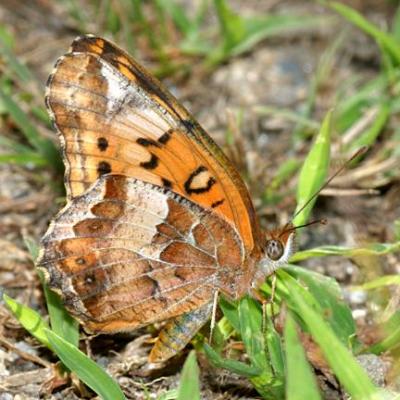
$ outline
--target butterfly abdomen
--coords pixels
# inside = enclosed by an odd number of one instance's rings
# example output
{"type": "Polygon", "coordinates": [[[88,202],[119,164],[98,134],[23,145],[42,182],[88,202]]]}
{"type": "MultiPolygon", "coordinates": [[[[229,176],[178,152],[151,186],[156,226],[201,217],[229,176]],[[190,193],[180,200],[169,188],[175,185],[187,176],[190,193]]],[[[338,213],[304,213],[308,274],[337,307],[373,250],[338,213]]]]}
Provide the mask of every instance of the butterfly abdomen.
{"type": "Polygon", "coordinates": [[[175,318],[168,322],[160,333],[154,346],[149,356],[149,362],[161,362],[175,355],[184,348],[201,327],[207,322],[210,317],[212,310],[212,302],[210,302],[198,309],[175,318]]]}

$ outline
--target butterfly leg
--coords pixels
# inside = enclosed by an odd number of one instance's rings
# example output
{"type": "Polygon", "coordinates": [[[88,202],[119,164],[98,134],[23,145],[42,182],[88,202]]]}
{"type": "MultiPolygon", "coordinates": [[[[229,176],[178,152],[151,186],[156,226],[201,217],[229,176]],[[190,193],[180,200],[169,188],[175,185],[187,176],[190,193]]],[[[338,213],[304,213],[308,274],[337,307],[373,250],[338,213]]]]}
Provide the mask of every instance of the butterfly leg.
{"type": "Polygon", "coordinates": [[[276,289],[277,277],[276,273],[274,272],[272,277],[271,284],[271,295],[269,301],[271,305],[271,315],[273,321],[275,316],[274,307],[274,301],[276,289]]]}
{"type": "Polygon", "coordinates": [[[164,327],[160,333],[149,355],[149,362],[155,363],[165,361],[175,355],[185,347],[192,338],[198,331],[209,319],[213,309],[213,302],[209,302],[198,309],[171,319],[164,327]]]}
{"type": "Polygon", "coordinates": [[[213,343],[212,342],[212,337],[215,326],[216,320],[216,314],[218,302],[219,291],[217,289],[214,294],[214,298],[212,304],[212,309],[211,318],[210,329],[209,344],[213,343]]]}
{"type": "Polygon", "coordinates": [[[274,301],[276,289],[276,285],[277,279],[276,273],[273,273],[271,281],[271,294],[269,298],[270,299],[260,298],[259,299],[262,304],[262,332],[266,332],[267,307],[269,303],[271,307],[271,318],[273,321],[275,316],[274,307],[274,301]]]}

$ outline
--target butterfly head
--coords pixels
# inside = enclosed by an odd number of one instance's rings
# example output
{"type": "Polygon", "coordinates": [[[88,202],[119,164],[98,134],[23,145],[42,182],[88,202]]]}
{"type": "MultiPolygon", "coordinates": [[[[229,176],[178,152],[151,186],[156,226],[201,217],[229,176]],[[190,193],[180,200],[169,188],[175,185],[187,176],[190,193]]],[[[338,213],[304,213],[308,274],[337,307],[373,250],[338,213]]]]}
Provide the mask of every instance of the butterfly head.
{"type": "Polygon", "coordinates": [[[295,231],[296,227],[289,223],[280,228],[265,232],[265,237],[264,256],[260,263],[260,266],[263,273],[269,274],[287,263],[291,255],[293,254],[295,245],[295,231]]]}

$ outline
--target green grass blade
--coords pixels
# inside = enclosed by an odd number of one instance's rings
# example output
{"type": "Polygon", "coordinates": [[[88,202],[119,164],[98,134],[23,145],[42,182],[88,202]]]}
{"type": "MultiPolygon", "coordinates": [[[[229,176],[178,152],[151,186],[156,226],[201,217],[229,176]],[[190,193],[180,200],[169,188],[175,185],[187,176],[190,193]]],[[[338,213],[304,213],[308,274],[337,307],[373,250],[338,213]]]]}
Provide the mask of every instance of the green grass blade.
{"type": "Polygon", "coordinates": [[[42,167],[48,165],[48,160],[41,155],[36,153],[30,152],[26,152],[19,154],[0,154],[0,164],[11,164],[27,166],[32,167],[42,167]]]}
{"type": "Polygon", "coordinates": [[[352,343],[355,337],[356,329],[352,314],[350,309],[343,299],[341,290],[339,284],[333,279],[325,276],[318,273],[294,266],[289,266],[284,269],[301,282],[305,284],[309,291],[317,301],[320,306],[320,312],[325,315],[325,319],[343,344],[347,346],[352,343]]]}
{"type": "Polygon", "coordinates": [[[0,136],[0,147],[2,147],[5,151],[5,149],[10,150],[14,153],[18,154],[21,153],[31,153],[32,151],[31,147],[25,145],[16,140],[14,140],[4,136],[0,136]]]}
{"type": "Polygon", "coordinates": [[[336,116],[335,121],[335,128],[339,133],[343,133],[358,121],[369,107],[374,107],[381,98],[383,94],[387,91],[388,83],[386,76],[381,74],[376,78],[372,79],[362,86],[354,88],[355,93],[349,96],[347,91],[341,96],[337,102],[336,116]]]}
{"type": "Polygon", "coordinates": [[[286,400],[320,400],[321,398],[314,375],[308,362],[303,348],[296,331],[296,325],[290,313],[289,313],[286,320],[284,335],[285,342],[287,374],[286,379],[286,400]]]}
{"type": "Polygon", "coordinates": [[[49,140],[42,138],[39,132],[31,122],[26,114],[10,96],[0,89],[0,98],[5,106],[7,111],[33,148],[47,161],[48,165],[55,167],[59,169],[61,165],[61,160],[58,151],[53,143],[49,140]]]}
{"type": "Polygon", "coordinates": [[[232,56],[236,56],[252,49],[256,44],[265,39],[270,37],[292,33],[298,31],[303,31],[317,28],[323,25],[327,26],[332,19],[326,16],[322,17],[303,15],[283,15],[276,14],[274,15],[268,15],[257,17],[244,18],[243,23],[245,30],[245,35],[232,48],[229,55],[232,56]]]}
{"type": "Polygon", "coordinates": [[[45,332],[49,327],[42,317],[37,312],[30,308],[16,301],[4,293],[3,298],[4,302],[15,317],[25,329],[41,343],[50,349],[52,349],[52,346],[49,341],[47,337],[45,332]]]}
{"type": "Polygon", "coordinates": [[[222,296],[221,297],[219,301],[219,305],[225,316],[226,317],[237,332],[240,332],[240,322],[238,312],[238,306],[237,302],[232,302],[226,299],[222,296]]]}
{"type": "Polygon", "coordinates": [[[242,362],[235,360],[222,358],[213,348],[206,343],[204,343],[203,347],[207,357],[210,361],[215,367],[220,368],[226,369],[230,371],[239,375],[244,376],[248,378],[257,377],[262,371],[260,368],[253,366],[248,365],[242,362]]]}
{"type": "Polygon", "coordinates": [[[118,384],[112,379],[110,375],[106,372],[92,360],[74,346],[50,330],[46,330],[46,334],[51,345],[62,362],[72,371],[89,387],[104,400],[124,400],[126,399],[118,384]]]}
{"type": "Polygon", "coordinates": [[[214,366],[218,368],[223,368],[236,374],[244,376],[248,378],[255,377],[261,373],[261,369],[244,363],[239,361],[226,359],[221,357],[211,346],[206,343],[203,344],[204,351],[207,357],[214,366]]]}
{"type": "Polygon", "coordinates": [[[388,320],[381,324],[377,327],[377,331],[382,333],[383,339],[376,343],[366,348],[361,351],[363,353],[372,353],[378,355],[391,350],[400,348],[400,310],[394,312],[392,316],[388,320]]]}
{"type": "Polygon", "coordinates": [[[277,190],[282,184],[290,179],[298,170],[301,164],[300,161],[292,158],[290,158],[283,162],[279,167],[276,173],[274,178],[271,183],[266,189],[263,195],[263,201],[268,204],[274,204],[278,203],[281,199],[282,195],[278,194],[277,190]]]}
{"type": "Polygon", "coordinates": [[[161,394],[158,398],[157,396],[157,400],[176,400],[178,393],[176,389],[172,389],[170,390],[166,391],[168,392],[161,394]]]}
{"type": "Polygon", "coordinates": [[[398,41],[393,37],[389,34],[380,30],[377,26],[373,24],[363,17],[360,13],[348,6],[342,3],[336,2],[328,2],[329,7],[330,7],[341,15],[350,22],[355,25],[376,40],[377,42],[382,44],[392,56],[398,66],[400,63],[400,45],[398,41]]]}
{"type": "Polygon", "coordinates": [[[79,340],[79,324],[68,312],[65,308],[58,294],[49,289],[46,283],[42,280],[46,302],[47,307],[49,314],[51,327],[54,332],[68,342],[74,346],[78,348],[79,340]]]}
{"type": "Polygon", "coordinates": [[[378,111],[376,117],[370,127],[364,132],[355,140],[351,143],[350,147],[353,149],[357,149],[364,146],[372,146],[376,141],[379,135],[383,130],[391,114],[391,108],[389,102],[383,102],[380,106],[378,111]]]}
{"type": "Polygon", "coordinates": [[[181,31],[181,33],[185,35],[189,35],[193,28],[193,23],[188,16],[183,6],[179,4],[177,4],[175,0],[157,0],[158,7],[171,16],[172,19],[177,28],[181,31]]]}
{"type": "Polygon", "coordinates": [[[39,254],[39,247],[35,241],[31,238],[27,236],[25,236],[23,237],[24,243],[29,252],[34,263],[35,263],[37,258],[39,254]]]}
{"type": "Polygon", "coordinates": [[[392,23],[392,30],[391,28],[392,35],[399,43],[400,41],[400,6],[398,6],[394,17],[392,23]]]}
{"type": "Polygon", "coordinates": [[[224,46],[226,52],[238,43],[245,37],[246,31],[243,18],[231,10],[228,5],[229,3],[224,0],[214,0],[214,4],[216,12],[218,17],[220,28],[221,34],[223,38],[224,46]]]}
{"type": "Polygon", "coordinates": [[[332,111],[327,113],[317,137],[304,163],[300,173],[297,194],[297,203],[298,205],[295,214],[296,216],[292,222],[296,225],[300,225],[307,222],[309,214],[316,199],[313,200],[300,214],[296,215],[296,214],[312,197],[322,186],[326,179],[328,171],[330,158],[330,145],[331,121],[332,111]]]}
{"type": "Polygon", "coordinates": [[[288,121],[294,122],[297,124],[301,124],[309,130],[316,131],[320,128],[320,123],[317,121],[310,118],[305,117],[302,113],[294,111],[289,109],[281,108],[270,106],[255,106],[253,109],[257,114],[277,117],[278,116],[288,121]]]}
{"type": "Polygon", "coordinates": [[[272,373],[267,359],[264,336],[262,330],[262,314],[259,306],[256,301],[247,296],[240,300],[238,309],[239,313],[240,327],[241,336],[246,348],[246,351],[250,358],[252,364],[264,370],[271,375],[272,373]]]}
{"type": "Polygon", "coordinates": [[[343,386],[354,399],[363,399],[365,400],[374,398],[377,394],[377,389],[373,384],[366,373],[351,354],[348,350],[336,336],[325,321],[324,317],[307,304],[299,290],[299,284],[292,279],[285,279],[284,283],[290,293],[293,304],[295,304],[299,315],[307,326],[315,342],[320,346],[325,358],[343,386]]]}
{"type": "Polygon", "coordinates": [[[0,36],[0,53],[4,58],[8,68],[10,70],[17,76],[19,81],[23,84],[29,84],[34,81],[35,81],[35,77],[31,73],[29,69],[16,58],[8,41],[4,36],[4,31],[0,36]]]}
{"type": "Polygon", "coordinates": [[[298,252],[291,257],[289,261],[292,263],[296,263],[310,258],[336,255],[348,257],[363,256],[381,256],[395,252],[400,250],[400,242],[393,243],[376,243],[370,244],[364,247],[356,248],[350,248],[342,246],[323,246],[308,250],[298,252]]]}
{"type": "Polygon", "coordinates": [[[351,287],[355,290],[372,290],[392,285],[400,285],[400,275],[386,275],[367,282],[361,285],[358,285],[351,287]]]}
{"type": "Polygon", "coordinates": [[[284,377],[285,373],[285,363],[284,358],[283,347],[281,339],[275,328],[273,321],[269,318],[267,318],[266,325],[266,333],[265,331],[267,348],[268,349],[269,361],[274,371],[275,375],[284,377]]]}
{"type": "MultiPolygon", "coordinates": [[[[246,348],[246,352],[250,359],[251,364],[260,369],[261,373],[257,376],[250,378],[250,380],[258,392],[266,399],[273,399],[282,398],[284,389],[282,381],[283,377],[274,374],[269,358],[264,333],[262,329],[262,315],[261,308],[255,300],[246,296],[240,300],[238,309],[239,315],[241,336],[246,348]]],[[[274,354],[279,350],[275,347],[274,354]]],[[[276,343],[270,342],[270,346],[276,343]]]]}
{"type": "Polygon", "coordinates": [[[184,364],[179,384],[177,400],[200,400],[200,389],[199,372],[199,368],[196,361],[196,356],[195,351],[191,351],[188,356],[184,364]]]}

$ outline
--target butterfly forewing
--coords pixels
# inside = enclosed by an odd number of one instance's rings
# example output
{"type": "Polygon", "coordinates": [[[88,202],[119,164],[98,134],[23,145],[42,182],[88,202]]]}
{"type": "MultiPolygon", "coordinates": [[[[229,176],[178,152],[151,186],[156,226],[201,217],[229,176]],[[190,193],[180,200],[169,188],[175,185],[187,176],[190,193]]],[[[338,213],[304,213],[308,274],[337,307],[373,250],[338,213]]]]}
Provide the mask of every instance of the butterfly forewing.
{"type": "Polygon", "coordinates": [[[86,193],[73,199],[60,213],[53,222],[42,242],[43,248],[39,266],[44,268],[49,278],[50,287],[61,292],[67,306],[91,331],[112,332],[136,328],[151,323],[165,320],[195,310],[211,301],[217,289],[236,299],[241,295],[238,290],[245,275],[243,243],[233,226],[215,213],[211,212],[168,190],[131,178],[115,175],[104,175],[86,193]]]}
{"type": "Polygon", "coordinates": [[[101,38],[85,36],[74,41],[70,52],[59,60],[49,80],[46,102],[61,137],[66,167],[65,182],[69,199],[81,195],[103,174],[120,174],[159,186],[177,193],[222,216],[235,225],[242,239],[248,254],[258,252],[259,231],[251,201],[245,185],[233,166],[218,147],[190,115],[161,84],[118,47],[101,38]]]}

